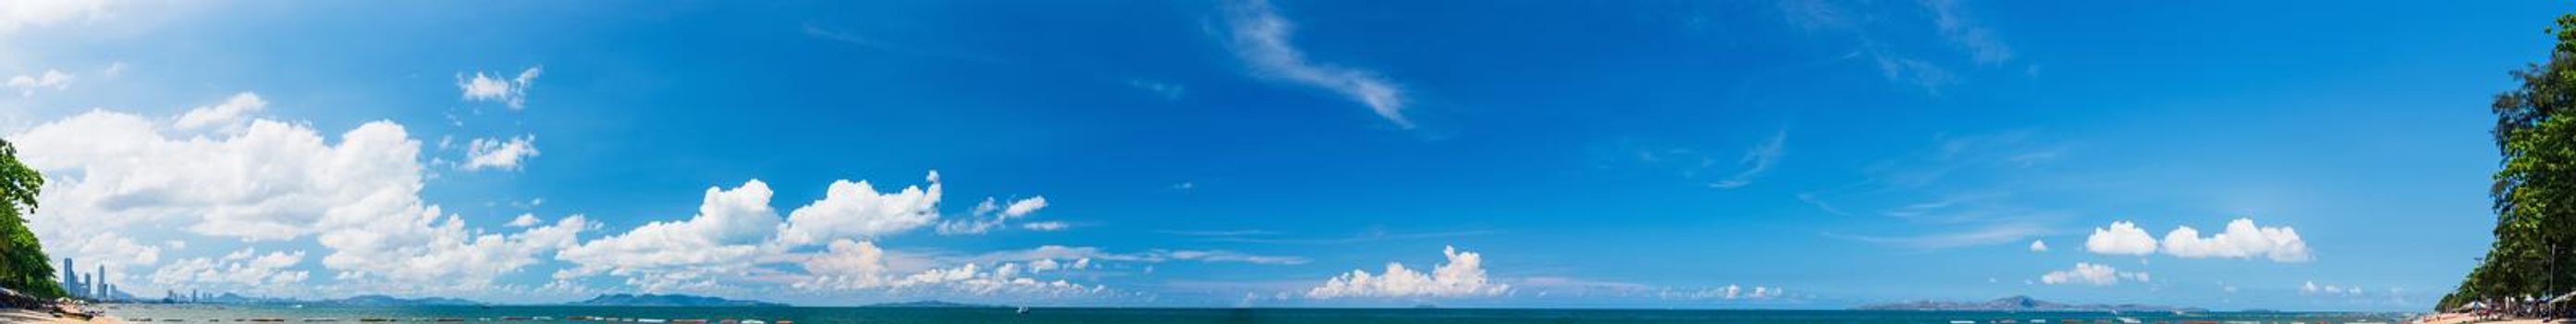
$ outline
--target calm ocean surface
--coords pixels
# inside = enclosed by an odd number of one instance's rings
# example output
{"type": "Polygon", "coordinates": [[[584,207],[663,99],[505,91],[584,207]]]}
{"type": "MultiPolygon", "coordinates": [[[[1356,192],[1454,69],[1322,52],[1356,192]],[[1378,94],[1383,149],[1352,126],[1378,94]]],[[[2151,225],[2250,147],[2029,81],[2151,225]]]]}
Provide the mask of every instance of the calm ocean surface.
{"type": "MultiPolygon", "coordinates": [[[[1525,309],[1157,309],[1135,308],[1037,308],[1023,315],[1011,309],[644,307],[500,306],[489,307],[294,308],[257,306],[151,305],[120,305],[107,312],[130,321],[149,319],[159,323],[223,321],[227,324],[250,318],[277,318],[289,323],[312,323],[305,319],[334,318],[337,323],[359,323],[359,319],[384,318],[403,323],[425,322],[440,318],[458,319],[465,323],[612,323],[565,320],[574,316],[667,319],[708,319],[710,324],[725,319],[789,320],[799,324],[888,323],[1471,323],[1843,323],[1866,324],[1950,324],[1957,320],[1988,324],[2008,319],[2021,324],[2041,319],[2050,324],[2081,323],[2120,323],[2108,313],[2042,313],[1778,310],[1547,310],[1525,309]],[[551,321],[509,320],[505,317],[553,317],[551,321]]],[[[2119,314],[2149,324],[2297,324],[2398,323],[2397,315],[2342,313],[2241,313],[2221,312],[2187,314],[2119,314]]]]}

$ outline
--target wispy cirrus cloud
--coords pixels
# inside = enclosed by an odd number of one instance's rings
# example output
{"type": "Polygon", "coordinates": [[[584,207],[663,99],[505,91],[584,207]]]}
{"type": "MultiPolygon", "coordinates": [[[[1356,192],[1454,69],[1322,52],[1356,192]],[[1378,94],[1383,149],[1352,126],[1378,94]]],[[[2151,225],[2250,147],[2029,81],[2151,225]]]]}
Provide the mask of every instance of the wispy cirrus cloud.
{"type": "Polygon", "coordinates": [[[1978,246],[1986,246],[2018,242],[2047,234],[2050,230],[2035,224],[2019,222],[2000,223],[1957,231],[1910,236],[1879,236],[1824,233],[1825,236],[1924,250],[1934,250],[1978,246]]]}
{"type": "Polygon", "coordinates": [[[1403,114],[1407,103],[1403,89],[1374,71],[1332,65],[1311,61],[1305,52],[1289,43],[1295,25],[1278,14],[1275,7],[1263,0],[1245,0],[1228,3],[1226,16],[1230,30],[1231,46],[1236,56],[1250,66],[1256,76],[1329,90],[1367,106],[1377,115],[1402,128],[1412,128],[1415,124],[1403,114]]]}
{"type": "Polygon", "coordinates": [[[1918,87],[1936,96],[1942,89],[1962,82],[1961,73],[1935,60],[1942,54],[1956,55],[1978,65],[1999,65],[2012,63],[2017,56],[1996,30],[1979,22],[1956,0],[1921,0],[1913,3],[1916,8],[1884,11],[1919,13],[1919,19],[1888,19],[1870,8],[1855,8],[1849,3],[1820,0],[1794,0],[1780,3],[1779,9],[1788,21],[1808,31],[1848,35],[1858,46],[1850,55],[1867,55],[1886,80],[1918,87]],[[1925,36],[1938,38],[1953,49],[1932,52],[1936,55],[1924,55],[1923,51],[1908,49],[1906,43],[1882,40],[1887,38],[1904,39],[1913,35],[1887,35],[1914,32],[1920,30],[1934,30],[1937,34],[1925,36]],[[1929,29],[1918,25],[1882,29],[1872,24],[1929,23],[1929,29]]]}
{"type": "Polygon", "coordinates": [[[1398,240],[1463,237],[1498,234],[1502,231],[1479,230],[1398,233],[1374,229],[1357,235],[1344,237],[1300,238],[1253,237],[1246,235],[1209,237],[1209,241],[1228,242],[1279,244],[1341,244],[1398,240]]]}
{"type": "Polygon", "coordinates": [[[1784,152],[1787,131],[1784,129],[1777,132],[1772,136],[1748,149],[1739,163],[1745,165],[1745,169],[1725,179],[1710,184],[1712,188],[1732,189],[1750,185],[1754,179],[1771,169],[1784,152]]]}

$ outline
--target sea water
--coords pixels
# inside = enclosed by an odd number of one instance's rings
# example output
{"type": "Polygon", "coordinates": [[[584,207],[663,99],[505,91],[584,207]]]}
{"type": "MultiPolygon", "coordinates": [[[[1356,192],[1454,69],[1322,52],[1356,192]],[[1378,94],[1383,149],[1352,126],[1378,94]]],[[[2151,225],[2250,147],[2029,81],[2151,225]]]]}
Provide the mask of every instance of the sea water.
{"type": "Polygon", "coordinates": [[[1223,309],[1213,308],[1034,308],[1024,313],[1008,308],[666,307],[514,306],[313,307],[182,305],[115,305],[105,312],[133,323],[147,319],[157,323],[249,323],[247,319],[279,319],[286,323],[359,323],[363,319],[390,319],[400,323],[434,323],[442,318],[468,323],[596,323],[626,323],[571,319],[577,316],[669,320],[702,319],[711,324],[727,319],[806,324],[901,323],[1041,323],[1056,324],[1173,323],[1719,323],[1784,324],[1799,323],[1890,324],[1949,324],[1967,320],[1980,324],[2012,323],[2017,324],[2120,324],[2123,317],[2147,324],[2216,324],[2220,323],[2299,324],[2399,323],[2402,315],[2361,313],[2242,312],[2121,314],[2099,313],[1800,310],[1621,310],[1599,309],[1326,309],[1286,308],[1223,309]],[[513,319],[547,317],[551,320],[513,319]]]}

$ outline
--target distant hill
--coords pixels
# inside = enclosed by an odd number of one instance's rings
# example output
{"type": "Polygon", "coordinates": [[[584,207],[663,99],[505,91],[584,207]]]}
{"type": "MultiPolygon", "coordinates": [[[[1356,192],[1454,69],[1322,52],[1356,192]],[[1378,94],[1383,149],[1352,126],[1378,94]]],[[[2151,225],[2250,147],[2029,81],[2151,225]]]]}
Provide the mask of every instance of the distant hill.
{"type": "Polygon", "coordinates": [[[349,306],[463,306],[484,305],[475,301],[454,298],[434,297],[411,299],[399,298],[381,295],[364,295],[341,299],[316,301],[313,304],[349,306]]]}
{"type": "Polygon", "coordinates": [[[1006,306],[979,304],[958,303],[932,300],[917,301],[893,303],[882,303],[867,305],[862,307],[879,308],[1010,308],[1006,306]]]}
{"type": "Polygon", "coordinates": [[[2072,312],[2206,312],[2201,308],[2132,304],[2107,305],[2103,304],[2065,304],[2039,300],[2025,296],[2013,296],[1982,302],[1962,302],[1920,301],[1866,305],[1853,308],[1859,310],[1905,310],[1928,311],[2047,311],[2072,312]]]}
{"type": "Polygon", "coordinates": [[[735,300],[713,297],[674,294],[668,295],[646,294],[639,295],[623,294],[606,294],[584,301],[566,303],[566,305],[591,306],[733,306],[756,307],[785,307],[790,306],[786,304],[746,300],[735,300]]]}

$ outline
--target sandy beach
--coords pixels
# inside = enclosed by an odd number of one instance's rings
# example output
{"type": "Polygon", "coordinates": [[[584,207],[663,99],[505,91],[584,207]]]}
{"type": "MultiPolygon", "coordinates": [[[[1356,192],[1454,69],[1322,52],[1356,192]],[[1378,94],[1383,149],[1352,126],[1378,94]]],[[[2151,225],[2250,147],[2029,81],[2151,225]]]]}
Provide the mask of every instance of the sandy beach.
{"type": "Polygon", "coordinates": [[[65,318],[57,318],[40,311],[11,309],[13,310],[0,310],[0,323],[32,323],[55,324],[122,324],[126,322],[111,316],[103,316],[87,321],[65,318]]]}
{"type": "Polygon", "coordinates": [[[2453,313],[2439,315],[2434,317],[2411,322],[2413,324],[2533,324],[2563,324],[2568,322],[2563,320],[2529,319],[2495,320],[2488,320],[2482,321],[2476,316],[2453,313]]]}

